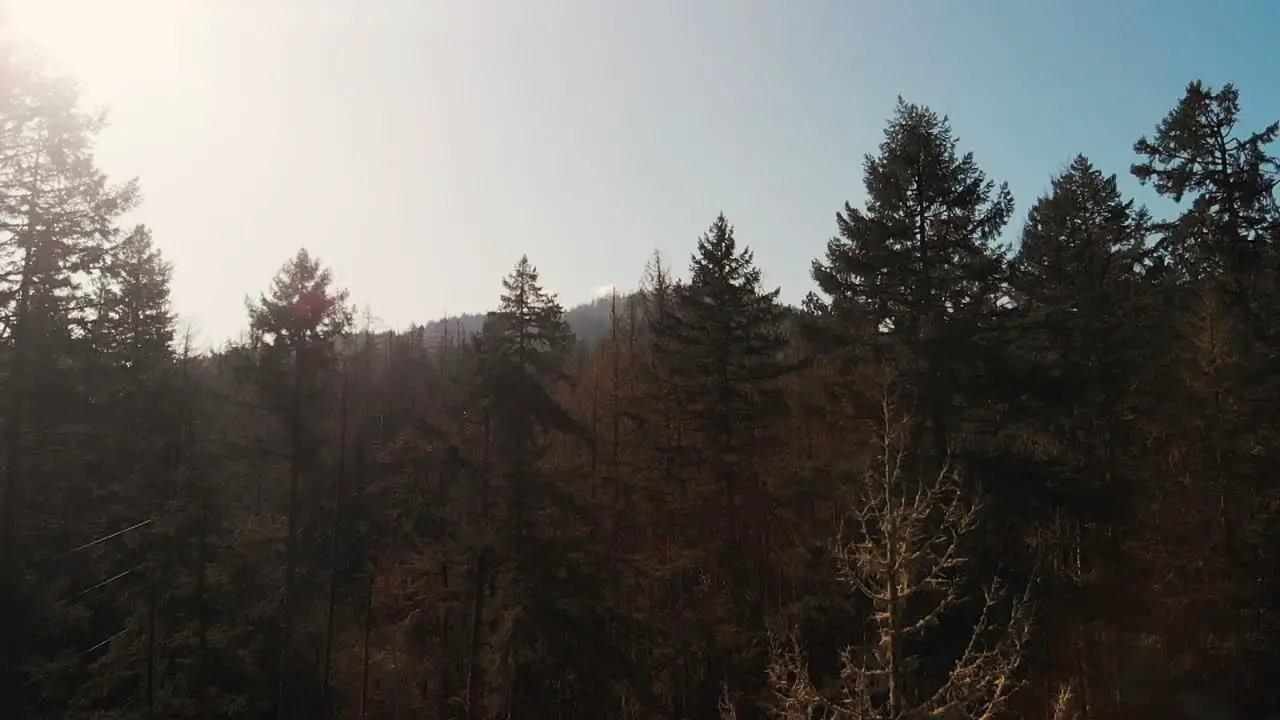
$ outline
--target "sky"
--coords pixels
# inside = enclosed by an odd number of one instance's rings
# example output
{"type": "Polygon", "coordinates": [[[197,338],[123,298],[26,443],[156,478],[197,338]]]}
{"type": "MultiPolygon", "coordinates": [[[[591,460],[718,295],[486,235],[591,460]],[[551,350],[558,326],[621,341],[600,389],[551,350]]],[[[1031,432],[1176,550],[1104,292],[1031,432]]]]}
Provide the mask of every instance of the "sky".
{"type": "Polygon", "coordinates": [[[1240,87],[1247,129],[1280,117],[1280,50],[1274,43],[1280,3],[1242,0],[1078,0],[1058,3],[979,0],[94,0],[0,0],[11,9],[11,28],[81,79],[88,104],[107,107],[112,123],[98,141],[99,164],[113,179],[140,178],[145,201],[129,220],[146,223],[174,268],[172,295],[181,320],[214,346],[239,334],[247,323],[243,300],[264,290],[279,267],[302,245],[321,257],[356,303],[391,328],[495,306],[502,278],[525,252],[568,307],[607,287],[634,288],[652,251],[661,251],[680,275],[701,233],[723,211],[785,301],[798,302],[812,286],[808,268],[836,232],[835,213],[862,200],[861,158],[876,149],[898,94],[948,115],[962,144],[994,180],[1011,184],[1018,206],[1010,241],[1031,203],[1077,153],[1085,153],[1145,202],[1151,197],[1127,176],[1135,139],[1153,130],[1192,79],[1240,87]]]}

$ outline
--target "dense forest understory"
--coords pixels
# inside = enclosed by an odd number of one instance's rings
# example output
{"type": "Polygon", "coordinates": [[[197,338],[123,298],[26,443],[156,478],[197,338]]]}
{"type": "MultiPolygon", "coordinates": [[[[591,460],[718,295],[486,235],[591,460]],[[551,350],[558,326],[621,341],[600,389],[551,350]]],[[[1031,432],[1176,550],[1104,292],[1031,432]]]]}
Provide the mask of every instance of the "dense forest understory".
{"type": "Polygon", "coordinates": [[[444,321],[394,334],[366,327],[323,262],[301,249],[247,308],[248,334],[215,353],[195,353],[169,307],[169,269],[145,226],[128,226],[139,186],[111,183],[96,166],[92,147],[104,119],[83,109],[73,87],[7,54],[0,92],[0,456],[0,714],[7,718],[890,718],[1257,718],[1280,712],[1271,681],[1280,671],[1280,487],[1274,482],[1280,450],[1280,214],[1276,202],[1275,126],[1241,128],[1237,90],[1194,83],[1134,146],[1133,174],[1177,210],[1156,218],[1119,191],[1115,175],[1078,155],[1030,205],[1012,247],[1001,244],[1016,216],[1010,190],[988,178],[937,111],[900,100],[862,170],[866,202],[837,209],[835,236],[811,268],[815,289],[798,309],[782,305],[723,214],[700,237],[681,280],[655,255],[638,291],[567,312],[522,257],[482,324],[444,321]]]}

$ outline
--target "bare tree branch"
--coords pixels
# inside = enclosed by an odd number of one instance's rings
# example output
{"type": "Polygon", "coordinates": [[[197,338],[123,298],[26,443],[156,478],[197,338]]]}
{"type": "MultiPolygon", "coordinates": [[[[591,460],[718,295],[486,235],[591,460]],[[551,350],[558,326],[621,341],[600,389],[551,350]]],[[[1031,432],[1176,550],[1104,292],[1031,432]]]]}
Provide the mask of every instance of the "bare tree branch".
{"type": "MultiPolygon", "coordinates": [[[[847,647],[841,656],[841,688],[836,697],[825,695],[812,685],[803,651],[792,637],[772,644],[770,715],[782,719],[990,720],[1005,715],[1009,701],[1020,685],[1018,674],[1031,628],[1032,610],[1028,587],[1014,593],[1002,577],[993,577],[984,588],[981,611],[971,627],[969,642],[939,686],[919,688],[918,658],[909,656],[903,641],[928,634],[970,599],[963,593],[972,559],[968,541],[981,519],[980,491],[967,491],[959,475],[948,461],[933,475],[921,477],[913,471],[910,423],[895,405],[893,386],[886,380],[882,386],[876,457],[864,476],[859,499],[841,525],[835,546],[839,578],[872,602],[875,640],[866,647],[847,647]]],[[[735,717],[726,693],[723,718],[735,717]]]]}

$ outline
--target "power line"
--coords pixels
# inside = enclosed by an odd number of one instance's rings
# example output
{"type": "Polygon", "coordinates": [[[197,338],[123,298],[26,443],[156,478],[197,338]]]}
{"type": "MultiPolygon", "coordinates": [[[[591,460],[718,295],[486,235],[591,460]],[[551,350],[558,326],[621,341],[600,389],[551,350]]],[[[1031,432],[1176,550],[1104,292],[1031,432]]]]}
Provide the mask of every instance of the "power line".
{"type": "Polygon", "coordinates": [[[103,647],[111,642],[127,633],[129,628],[125,626],[125,628],[115,633],[88,649],[79,654],[76,659],[78,660],[91,653],[103,647]]]}
{"type": "Polygon", "coordinates": [[[151,524],[155,518],[150,518],[132,526],[96,539],[83,544],[70,550],[54,555],[32,563],[32,566],[36,566],[61,559],[120,536],[137,529],[151,524]]]}
{"type": "Polygon", "coordinates": [[[131,574],[143,568],[146,563],[139,563],[138,565],[128,570],[122,572],[85,589],[75,595],[60,602],[59,605],[67,605],[94,591],[106,586],[131,574]]]}
{"type": "MultiPolygon", "coordinates": [[[[107,645],[116,639],[126,634],[129,629],[127,625],[126,627],[116,632],[87,649],[79,653],[72,659],[72,663],[63,668],[63,672],[68,671],[77,667],[73,664],[86,656],[107,645]]],[[[35,675],[29,678],[23,687],[29,687],[43,681],[48,681],[51,677],[55,677],[58,673],[52,673],[43,675],[35,675]]]]}

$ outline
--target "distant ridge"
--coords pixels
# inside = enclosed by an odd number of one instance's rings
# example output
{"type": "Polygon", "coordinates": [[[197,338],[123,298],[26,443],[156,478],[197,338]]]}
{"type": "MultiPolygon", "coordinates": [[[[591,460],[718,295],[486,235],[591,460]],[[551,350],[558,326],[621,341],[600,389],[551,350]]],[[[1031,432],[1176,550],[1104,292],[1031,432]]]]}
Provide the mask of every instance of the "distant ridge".
{"type": "MultiPolygon", "coordinates": [[[[611,330],[610,310],[614,299],[610,296],[606,296],[565,309],[565,319],[577,339],[589,345],[595,345],[609,337],[611,330]]],[[[478,333],[483,327],[487,313],[464,313],[430,321],[422,325],[414,324],[399,330],[385,328],[379,332],[375,332],[376,336],[407,334],[413,332],[420,332],[427,345],[437,344],[447,337],[455,340],[460,333],[465,336],[478,333]]],[[[626,322],[626,302],[637,293],[618,293],[617,304],[620,322],[626,322]]],[[[788,308],[793,317],[797,311],[793,308],[788,308]]]]}
{"type": "MultiPolygon", "coordinates": [[[[579,340],[593,344],[607,337],[610,331],[610,310],[613,300],[610,295],[568,308],[565,312],[565,320],[579,340]]],[[[486,313],[468,313],[430,321],[421,327],[427,341],[438,341],[447,335],[455,336],[460,329],[465,336],[478,332],[482,329],[486,313]]],[[[619,293],[617,298],[620,315],[626,301],[633,293],[619,293]]]]}

